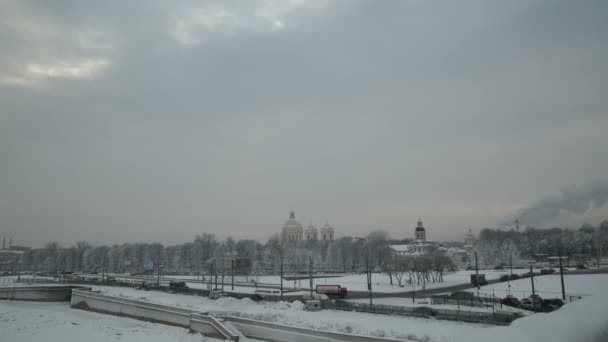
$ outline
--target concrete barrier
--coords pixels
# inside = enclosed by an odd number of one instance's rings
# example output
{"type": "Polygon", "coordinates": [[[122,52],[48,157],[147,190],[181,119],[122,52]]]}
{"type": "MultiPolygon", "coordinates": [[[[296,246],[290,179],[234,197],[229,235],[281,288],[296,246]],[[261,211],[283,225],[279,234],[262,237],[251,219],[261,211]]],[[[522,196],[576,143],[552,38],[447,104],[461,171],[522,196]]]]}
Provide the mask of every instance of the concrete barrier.
{"type": "Polygon", "coordinates": [[[398,340],[367,336],[325,331],[320,331],[311,329],[295,327],[272,323],[230,316],[226,316],[224,319],[240,331],[244,336],[252,338],[270,341],[289,342],[315,342],[319,341],[328,342],[332,341],[367,342],[403,342],[402,340],[398,340]]]}
{"type": "Polygon", "coordinates": [[[49,302],[66,301],[70,301],[73,290],[79,289],[90,290],[90,287],[70,286],[23,286],[19,287],[0,287],[0,299],[7,300],[30,301],[44,301],[49,302]]]}
{"type": "Polygon", "coordinates": [[[151,303],[112,296],[104,295],[89,291],[76,291],[72,292],[71,303],[71,307],[73,308],[131,318],[147,321],[177,326],[187,328],[194,332],[199,332],[205,335],[218,338],[238,341],[238,334],[233,332],[222,324],[220,320],[202,313],[198,313],[192,310],[151,303]]]}
{"type": "Polygon", "coordinates": [[[190,324],[190,330],[202,333],[207,336],[223,338],[221,337],[228,337],[229,340],[238,341],[239,339],[239,334],[223,324],[223,319],[217,318],[211,316],[206,313],[193,313],[191,317],[190,324]],[[221,333],[217,336],[219,331],[221,333]]]}
{"type": "Polygon", "coordinates": [[[239,330],[244,336],[257,339],[280,342],[350,341],[355,342],[396,342],[397,340],[325,331],[295,327],[260,321],[235,317],[233,312],[198,312],[191,310],[156,304],[112,296],[104,295],[95,292],[74,290],[72,294],[71,305],[74,308],[127,317],[148,321],[184,327],[194,332],[199,332],[208,336],[236,341],[239,339],[239,330]],[[231,329],[229,325],[234,326],[238,331],[231,329]]]}

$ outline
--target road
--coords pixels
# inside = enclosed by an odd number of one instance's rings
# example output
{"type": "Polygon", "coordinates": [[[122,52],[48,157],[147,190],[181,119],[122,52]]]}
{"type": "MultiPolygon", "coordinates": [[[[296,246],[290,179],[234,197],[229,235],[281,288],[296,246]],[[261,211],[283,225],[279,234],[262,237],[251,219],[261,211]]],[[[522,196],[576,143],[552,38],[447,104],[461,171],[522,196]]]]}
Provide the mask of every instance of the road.
{"type": "MultiPolygon", "coordinates": [[[[468,283],[463,283],[463,284],[412,291],[394,292],[388,292],[384,293],[378,292],[373,292],[373,298],[385,298],[389,297],[412,298],[412,292],[416,298],[428,297],[432,295],[462,291],[475,288],[474,284],[468,283]]],[[[280,284],[258,283],[235,282],[235,286],[242,287],[255,287],[276,288],[280,288],[280,284]]],[[[569,275],[579,274],[608,273],[608,268],[602,269],[593,269],[566,271],[563,273],[569,275]]],[[[369,298],[369,291],[349,291],[348,299],[352,299],[369,298]]],[[[172,281],[183,281],[189,283],[204,283],[200,280],[170,278],[161,278],[161,281],[165,282],[172,281]]],[[[151,279],[151,277],[141,276],[121,276],[118,278],[123,278],[136,280],[151,279]]],[[[488,285],[499,283],[500,279],[488,280],[488,285]]],[[[224,285],[230,284],[230,279],[228,276],[224,285]]],[[[303,291],[309,291],[309,288],[302,288],[303,291]]],[[[284,287],[288,287],[286,283],[284,287]]],[[[155,276],[153,281],[156,281],[155,276]]]]}

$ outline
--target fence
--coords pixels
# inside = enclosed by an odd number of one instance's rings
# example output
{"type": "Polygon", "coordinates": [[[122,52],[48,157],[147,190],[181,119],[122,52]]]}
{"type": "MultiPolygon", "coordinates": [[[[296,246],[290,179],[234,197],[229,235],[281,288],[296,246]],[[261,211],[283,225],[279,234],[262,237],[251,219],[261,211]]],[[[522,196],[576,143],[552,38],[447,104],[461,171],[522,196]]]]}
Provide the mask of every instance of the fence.
{"type": "Polygon", "coordinates": [[[514,320],[524,316],[519,313],[493,312],[495,313],[486,312],[459,310],[452,310],[438,309],[427,307],[412,307],[396,306],[375,304],[373,305],[361,303],[355,303],[338,300],[333,301],[325,300],[320,305],[325,309],[364,312],[379,314],[387,314],[420,317],[428,318],[433,317],[439,319],[491,324],[498,325],[507,325],[514,320]]]}
{"type": "Polygon", "coordinates": [[[471,296],[467,298],[456,298],[446,295],[432,295],[431,298],[431,304],[436,305],[453,305],[457,306],[480,307],[486,307],[491,306],[497,303],[500,303],[500,299],[486,296],[484,297],[479,297],[471,296]]]}

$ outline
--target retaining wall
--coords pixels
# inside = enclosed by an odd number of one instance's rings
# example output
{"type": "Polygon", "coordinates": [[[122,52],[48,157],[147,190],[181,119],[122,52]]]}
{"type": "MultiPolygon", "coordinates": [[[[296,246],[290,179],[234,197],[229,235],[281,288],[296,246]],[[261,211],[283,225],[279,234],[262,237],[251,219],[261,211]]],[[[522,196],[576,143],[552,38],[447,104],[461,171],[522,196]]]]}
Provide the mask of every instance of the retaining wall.
{"type": "Polygon", "coordinates": [[[36,301],[70,301],[71,296],[73,289],[80,289],[91,290],[87,287],[73,286],[24,286],[20,287],[0,287],[0,299],[7,300],[36,301]]]}
{"type": "Polygon", "coordinates": [[[244,335],[251,338],[269,341],[302,342],[315,342],[319,341],[326,342],[332,341],[367,342],[404,342],[400,340],[341,333],[325,331],[320,331],[311,329],[295,327],[272,323],[230,316],[227,316],[223,318],[240,331],[244,335]]]}
{"type": "Polygon", "coordinates": [[[75,290],[72,295],[71,302],[71,307],[90,311],[127,317],[147,321],[155,322],[187,328],[194,332],[199,332],[205,335],[218,338],[238,341],[238,334],[231,332],[228,328],[224,327],[219,320],[191,310],[140,301],[132,300],[124,298],[104,295],[89,291],[79,291],[75,290]]]}

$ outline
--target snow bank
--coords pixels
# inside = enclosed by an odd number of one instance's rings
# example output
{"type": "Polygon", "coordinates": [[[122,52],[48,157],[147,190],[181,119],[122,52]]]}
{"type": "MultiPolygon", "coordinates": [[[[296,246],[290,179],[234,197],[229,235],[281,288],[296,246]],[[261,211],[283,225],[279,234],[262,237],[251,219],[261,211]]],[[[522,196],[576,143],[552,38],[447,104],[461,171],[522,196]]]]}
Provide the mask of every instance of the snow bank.
{"type": "Polygon", "coordinates": [[[144,300],[153,303],[176,306],[201,311],[229,311],[242,317],[293,326],[322,330],[415,341],[451,342],[458,336],[469,335],[472,331],[488,329],[487,325],[410,317],[371,314],[367,313],[326,310],[312,312],[304,310],[304,304],[298,301],[292,302],[255,302],[248,298],[238,299],[227,297],[216,300],[211,300],[205,297],[188,295],[174,294],[152,291],[144,291],[128,288],[93,286],[97,290],[101,290],[103,294],[114,295],[132,299],[144,300]]]}
{"type": "Polygon", "coordinates": [[[509,327],[497,327],[473,332],[468,336],[464,336],[456,340],[464,342],[479,342],[483,341],[502,342],[526,342],[530,341],[573,342],[603,342],[608,341],[608,295],[587,298],[565,305],[559,310],[546,314],[539,313],[514,321],[509,327]]]}
{"type": "Polygon", "coordinates": [[[65,303],[14,302],[8,301],[0,301],[0,341],[17,342],[43,341],[48,342],[84,342],[133,341],[158,342],[186,342],[215,341],[220,342],[221,340],[189,333],[188,329],[160,324],[145,322],[127,318],[72,309],[65,303]]]}

